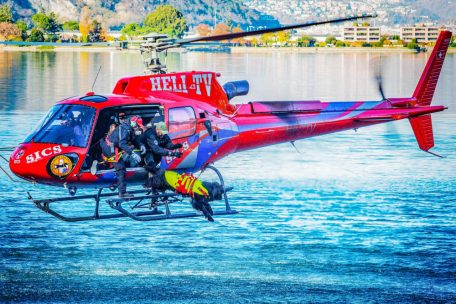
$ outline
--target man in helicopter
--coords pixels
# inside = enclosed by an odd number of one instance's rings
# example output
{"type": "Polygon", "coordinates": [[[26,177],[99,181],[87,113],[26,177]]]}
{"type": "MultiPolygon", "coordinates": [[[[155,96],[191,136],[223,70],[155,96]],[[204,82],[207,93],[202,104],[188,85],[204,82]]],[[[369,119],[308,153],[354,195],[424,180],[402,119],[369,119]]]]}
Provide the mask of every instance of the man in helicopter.
{"type": "Polygon", "coordinates": [[[136,136],[140,136],[140,143],[146,146],[146,152],[144,162],[144,167],[150,173],[145,186],[156,191],[160,191],[173,190],[181,194],[193,197],[191,203],[195,209],[201,211],[209,221],[214,221],[212,217],[213,212],[209,202],[213,200],[218,200],[222,198],[224,190],[220,184],[201,181],[190,175],[186,174],[179,174],[172,171],[160,169],[161,158],[165,156],[181,157],[182,153],[175,150],[182,148],[182,144],[173,144],[168,134],[168,130],[164,121],[163,116],[158,115],[145,126],[142,123],[141,117],[135,116],[131,118],[131,124],[135,131],[136,136]],[[189,182],[184,182],[187,180],[192,180],[189,182]]]}
{"type": "Polygon", "coordinates": [[[150,174],[155,174],[160,167],[161,160],[163,156],[171,156],[181,158],[182,153],[174,150],[182,148],[182,144],[173,144],[168,134],[167,128],[162,116],[158,115],[144,127],[141,116],[135,116],[131,118],[131,124],[135,132],[135,136],[139,137],[140,146],[146,146],[146,151],[144,159],[145,168],[150,174]]]}
{"type": "Polygon", "coordinates": [[[121,112],[117,116],[119,123],[116,127],[111,129],[107,136],[100,141],[100,143],[105,161],[113,164],[117,177],[117,185],[120,198],[126,198],[124,199],[135,197],[131,194],[126,192],[126,183],[125,179],[126,175],[126,163],[131,159],[138,164],[141,162],[141,157],[136,153],[134,153],[132,147],[128,144],[132,142],[135,146],[139,147],[142,153],[146,152],[145,146],[140,144],[139,137],[136,136],[131,124],[130,120],[125,113],[121,112]]]}

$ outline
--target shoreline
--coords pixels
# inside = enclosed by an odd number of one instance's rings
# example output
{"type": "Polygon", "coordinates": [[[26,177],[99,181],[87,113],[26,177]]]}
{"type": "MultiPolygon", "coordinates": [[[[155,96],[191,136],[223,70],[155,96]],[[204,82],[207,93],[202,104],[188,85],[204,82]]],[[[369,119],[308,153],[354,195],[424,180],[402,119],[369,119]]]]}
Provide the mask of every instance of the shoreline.
{"type": "Polygon", "coordinates": [[[369,53],[416,53],[416,50],[405,48],[386,48],[364,47],[342,47],[338,48],[334,47],[232,47],[231,50],[232,53],[260,53],[279,52],[302,53],[364,53],[362,52],[369,53]]]}
{"type": "MultiPolygon", "coordinates": [[[[232,54],[233,53],[269,53],[273,52],[288,53],[416,53],[416,50],[405,48],[393,48],[359,47],[345,47],[337,48],[333,47],[329,48],[325,47],[241,47],[229,47],[232,54]]],[[[0,46],[0,52],[13,51],[38,52],[83,52],[81,51],[90,52],[137,52],[140,50],[136,48],[124,49],[120,49],[111,46],[101,47],[90,47],[58,46],[51,49],[41,49],[37,46],[0,46]]],[[[185,52],[185,49],[170,49],[169,52],[185,52]]],[[[456,54],[456,48],[449,48],[447,53],[456,54]]],[[[427,53],[431,52],[433,48],[429,48],[427,53]]]]}

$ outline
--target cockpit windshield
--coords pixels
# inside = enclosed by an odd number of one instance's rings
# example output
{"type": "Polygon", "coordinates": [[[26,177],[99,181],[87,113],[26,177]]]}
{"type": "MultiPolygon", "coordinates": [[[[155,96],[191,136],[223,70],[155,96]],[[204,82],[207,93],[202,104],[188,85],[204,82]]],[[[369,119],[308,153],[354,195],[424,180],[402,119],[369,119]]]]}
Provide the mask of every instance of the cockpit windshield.
{"type": "Polygon", "coordinates": [[[71,146],[86,147],[87,145],[93,122],[95,114],[95,109],[87,106],[77,105],[55,105],[39,123],[33,132],[26,138],[25,142],[29,142],[31,141],[39,143],[53,143],[71,146]]]}

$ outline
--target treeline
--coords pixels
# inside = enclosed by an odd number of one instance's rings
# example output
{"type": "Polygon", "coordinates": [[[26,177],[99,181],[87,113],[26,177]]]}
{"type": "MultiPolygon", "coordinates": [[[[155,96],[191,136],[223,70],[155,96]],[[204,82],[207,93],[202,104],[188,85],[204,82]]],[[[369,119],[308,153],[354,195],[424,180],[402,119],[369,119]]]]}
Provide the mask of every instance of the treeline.
{"type": "Polygon", "coordinates": [[[81,12],[80,20],[75,20],[60,22],[58,15],[53,12],[47,12],[42,11],[32,16],[30,20],[20,20],[14,21],[10,6],[7,4],[5,5],[0,5],[0,41],[7,41],[45,42],[100,42],[113,40],[113,37],[109,37],[101,22],[92,18],[90,9],[86,5],[81,12]]]}
{"type": "MultiPolygon", "coordinates": [[[[299,37],[293,36],[289,31],[283,31],[281,32],[264,34],[257,37],[252,37],[235,39],[228,41],[234,45],[256,47],[335,47],[339,48],[348,47],[405,47],[411,49],[420,49],[427,46],[433,46],[436,42],[418,43],[416,39],[412,39],[412,41],[408,42],[401,40],[398,35],[394,35],[390,36],[386,35],[381,36],[380,40],[375,42],[359,41],[345,41],[337,39],[335,36],[331,35],[326,37],[325,41],[319,41],[314,37],[307,35],[303,35],[299,37]]],[[[213,29],[204,24],[196,27],[195,29],[199,36],[204,36],[226,34],[232,32],[236,32],[243,31],[239,28],[231,28],[224,24],[219,24],[213,29]]],[[[456,47],[456,43],[455,36],[453,36],[450,43],[450,47],[456,47]]]]}
{"type": "MultiPolygon", "coordinates": [[[[28,20],[13,20],[13,17],[10,6],[6,5],[0,5],[0,41],[7,41],[46,42],[102,42],[115,40],[113,37],[108,35],[108,32],[101,20],[92,17],[92,12],[88,6],[83,7],[81,11],[79,20],[74,20],[61,22],[57,14],[53,12],[40,12],[34,15],[28,20]]],[[[172,6],[168,5],[160,5],[152,12],[147,15],[141,24],[133,23],[125,25],[121,30],[122,36],[119,40],[124,40],[130,37],[136,37],[146,35],[150,33],[161,33],[169,35],[171,37],[182,37],[187,30],[188,32],[188,26],[182,13],[172,6]]]]}

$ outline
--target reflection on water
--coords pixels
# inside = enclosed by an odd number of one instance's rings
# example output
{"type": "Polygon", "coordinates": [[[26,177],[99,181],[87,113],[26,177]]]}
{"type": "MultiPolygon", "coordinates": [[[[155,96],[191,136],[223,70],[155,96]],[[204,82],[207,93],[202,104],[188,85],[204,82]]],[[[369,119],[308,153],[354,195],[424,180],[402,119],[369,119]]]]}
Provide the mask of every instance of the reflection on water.
{"type": "MultiPolygon", "coordinates": [[[[170,53],[167,60],[170,71],[194,70],[205,70],[221,72],[221,82],[243,79],[250,80],[251,92],[248,96],[237,98],[236,102],[244,102],[252,100],[294,100],[319,99],[324,101],[335,100],[376,100],[380,98],[373,77],[374,63],[379,54],[365,53],[274,53],[217,53],[213,54],[191,52],[187,53],[170,53]]],[[[98,69],[102,67],[99,78],[94,87],[96,92],[110,93],[119,77],[141,74],[143,70],[142,61],[139,53],[114,51],[110,52],[69,52],[0,52],[0,109],[15,110],[46,110],[57,101],[70,96],[81,95],[90,91],[98,69]]],[[[429,54],[393,54],[382,54],[383,75],[385,94],[390,97],[406,97],[412,94],[429,54]]],[[[435,95],[434,102],[451,107],[446,113],[456,113],[456,92],[453,88],[456,78],[456,59],[454,54],[449,54],[446,59],[435,95]]]]}
{"type": "MultiPolygon", "coordinates": [[[[456,121],[453,116],[439,113],[434,116],[436,151],[448,158],[440,159],[419,151],[408,121],[402,121],[308,139],[295,143],[299,153],[288,143],[232,155],[217,163],[228,185],[235,188],[230,193],[231,204],[242,213],[231,217],[217,217],[215,223],[194,219],[156,223],[140,223],[125,219],[84,223],[64,223],[41,212],[26,197],[26,190],[38,198],[66,195],[63,189],[27,183],[11,183],[0,171],[0,302],[111,303],[115,302],[158,303],[258,303],[348,302],[353,303],[456,302],[456,121]]],[[[109,52],[98,53],[74,52],[51,53],[3,52],[0,56],[0,146],[13,146],[24,139],[29,130],[56,100],[89,91],[99,66],[104,66],[94,91],[109,92],[119,77],[143,71],[139,55],[133,53],[109,52]]],[[[336,99],[379,99],[369,68],[371,54],[171,54],[167,61],[171,70],[214,70],[222,72],[222,82],[237,79],[250,79],[252,94],[239,100],[260,99],[274,100],[311,98],[336,99]]],[[[425,62],[425,55],[395,54],[385,58],[385,90],[389,96],[411,94],[425,62]]],[[[454,106],[455,59],[451,55],[446,62],[437,92],[437,99],[454,106]]],[[[62,205],[59,210],[92,212],[91,204],[62,205]]],[[[109,212],[109,207],[102,203],[101,212],[109,212]]]]}

